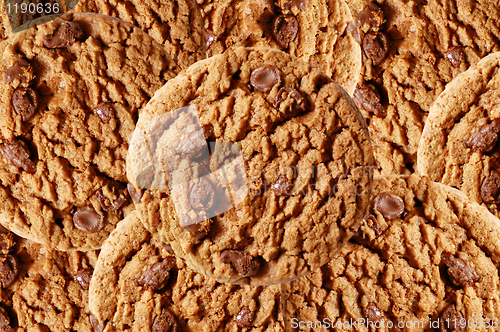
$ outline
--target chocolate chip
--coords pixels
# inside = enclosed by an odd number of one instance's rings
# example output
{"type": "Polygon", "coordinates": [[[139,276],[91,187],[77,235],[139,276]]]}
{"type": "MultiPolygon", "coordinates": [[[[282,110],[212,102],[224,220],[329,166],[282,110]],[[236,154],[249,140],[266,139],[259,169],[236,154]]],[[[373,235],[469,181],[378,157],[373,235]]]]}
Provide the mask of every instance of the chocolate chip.
{"type": "Polygon", "coordinates": [[[29,62],[24,59],[20,59],[20,60],[16,62],[13,66],[7,69],[6,73],[4,77],[5,82],[10,84],[18,80],[21,85],[27,87],[34,77],[33,73],[33,69],[29,62]]]}
{"type": "Polygon", "coordinates": [[[371,4],[367,7],[357,15],[354,21],[354,25],[359,28],[361,28],[366,25],[369,25],[368,29],[372,29],[376,30],[380,28],[380,27],[384,22],[383,14],[381,9],[375,4],[371,4]]]}
{"type": "Polygon", "coordinates": [[[155,319],[152,326],[152,332],[180,332],[180,328],[174,315],[166,308],[162,308],[161,314],[155,318],[155,319]]]}
{"type": "Polygon", "coordinates": [[[450,304],[442,311],[439,317],[440,325],[440,332],[461,332],[465,331],[466,323],[464,318],[462,314],[456,310],[456,305],[450,304]]]}
{"type": "Polygon", "coordinates": [[[94,332],[103,332],[104,329],[106,325],[105,323],[101,324],[96,317],[92,314],[90,314],[89,317],[90,322],[94,332]]]}
{"type": "Polygon", "coordinates": [[[500,130],[500,119],[495,119],[490,123],[484,125],[471,135],[469,139],[464,143],[466,147],[473,149],[473,151],[478,152],[486,152],[490,151],[494,148],[497,143],[498,139],[498,134],[500,130]]]}
{"type": "Polygon", "coordinates": [[[25,143],[20,140],[10,140],[5,143],[0,145],[0,150],[5,158],[10,161],[10,163],[17,167],[22,168],[30,173],[35,173],[35,163],[31,160],[30,153],[25,143]]]}
{"type": "Polygon", "coordinates": [[[451,280],[455,285],[463,287],[468,286],[472,286],[473,283],[479,282],[482,280],[482,276],[477,273],[469,264],[462,259],[453,257],[450,253],[444,252],[443,255],[443,260],[448,269],[447,270],[449,276],[451,280]]]}
{"type": "Polygon", "coordinates": [[[281,71],[275,66],[269,65],[265,65],[254,70],[251,75],[250,80],[252,86],[258,90],[263,92],[267,92],[272,89],[273,86],[281,83],[281,71]]]}
{"type": "Polygon", "coordinates": [[[191,191],[189,195],[189,200],[191,205],[193,209],[198,210],[206,210],[210,209],[213,205],[214,201],[214,192],[212,186],[209,181],[201,177],[198,182],[192,186],[191,191]]]}
{"type": "Polygon", "coordinates": [[[379,309],[374,303],[370,302],[367,306],[363,308],[363,312],[365,317],[369,320],[373,322],[379,321],[383,316],[383,314],[379,309]]]}
{"type": "Polygon", "coordinates": [[[279,46],[283,49],[287,49],[290,42],[296,38],[299,28],[299,24],[296,18],[292,15],[279,15],[274,18],[272,22],[272,34],[274,39],[279,46]]]}
{"type": "Polygon", "coordinates": [[[11,326],[11,324],[9,316],[7,312],[4,308],[0,307],[0,332],[13,332],[14,330],[11,326]]]}
{"type": "Polygon", "coordinates": [[[386,219],[391,220],[400,217],[404,211],[405,205],[403,199],[397,195],[392,193],[386,192],[385,193],[381,193],[376,196],[374,201],[374,205],[375,209],[381,213],[386,219]]]}
{"type": "Polygon", "coordinates": [[[216,37],[212,30],[206,29],[205,30],[205,34],[206,48],[208,49],[215,40],[216,42],[216,37]]]}
{"type": "Polygon", "coordinates": [[[282,6],[281,6],[283,10],[290,10],[292,6],[296,6],[299,10],[304,10],[307,6],[307,2],[304,0],[287,0],[283,2],[282,6]]]}
{"type": "Polygon", "coordinates": [[[0,255],[0,281],[3,289],[10,287],[14,282],[16,280],[19,273],[19,263],[16,257],[9,255],[0,255]]]}
{"type": "Polygon", "coordinates": [[[300,92],[293,88],[286,87],[282,87],[279,91],[273,102],[273,106],[279,110],[281,103],[290,98],[292,102],[292,108],[297,111],[301,112],[306,109],[306,101],[300,92]]]}
{"type": "Polygon", "coordinates": [[[130,183],[127,184],[127,189],[130,196],[135,203],[138,203],[141,199],[143,195],[143,191],[140,189],[136,189],[134,185],[130,183]]]}
{"type": "Polygon", "coordinates": [[[137,282],[138,285],[146,288],[153,291],[162,290],[160,289],[164,288],[168,281],[170,276],[170,271],[175,265],[175,257],[168,256],[164,261],[155,263],[145,271],[137,282]]]}
{"type": "Polygon", "coordinates": [[[191,235],[199,240],[200,240],[206,236],[207,234],[207,232],[206,231],[201,229],[201,226],[202,225],[194,223],[196,224],[191,224],[183,227],[191,234],[191,235]]]}
{"type": "Polygon", "coordinates": [[[484,203],[500,203],[499,197],[500,189],[500,172],[495,170],[491,170],[489,176],[484,179],[481,186],[480,191],[481,197],[484,203]]]}
{"type": "Polygon", "coordinates": [[[259,262],[247,252],[242,250],[224,250],[221,254],[221,258],[223,262],[230,263],[237,271],[241,276],[246,277],[252,276],[256,274],[260,266],[259,262]]]}
{"type": "Polygon", "coordinates": [[[367,83],[357,83],[355,92],[354,92],[353,96],[358,105],[367,111],[379,117],[385,117],[386,113],[385,109],[381,103],[381,99],[379,93],[376,88],[372,85],[367,83]]]}
{"type": "Polygon", "coordinates": [[[98,115],[102,122],[107,123],[113,118],[115,114],[111,103],[103,102],[101,102],[96,106],[95,111],[97,115],[98,115]]]}
{"type": "Polygon", "coordinates": [[[272,188],[276,196],[284,196],[288,195],[288,191],[291,189],[292,185],[290,181],[288,180],[286,176],[281,175],[278,179],[272,186],[272,188]]]}
{"type": "Polygon", "coordinates": [[[252,311],[247,307],[243,307],[237,315],[235,319],[238,326],[243,327],[251,327],[254,319],[255,313],[252,311]]]}
{"type": "Polygon", "coordinates": [[[353,38],[357,43],[362,43],[361,36],[358,29],[354,23],[350,22],[349,23],[347,26],[346,30],[353,38]]]}
{"type": "Polygon", "coordinates": [[[77,273],[75,278],[84,290],[88,290],[89,288],[90,282],[92,277],[93,271],[92,269],[80,269],[77,273]]]}
{"type": "Polygon", "coordinates": [[[465,56],[461,47],[457,46],[456,46],[449,48],[446,53],[446,57],[454,67],[460,67],[460,65],[466,61],[465,56]]]}
{"type": "Polygon", "coordinates": [[[38,109],[39,101],[38,95],[36,91],[30,88],[17,88],[12,95],[11,102],[15,112],[21,115],[23,121],[29,121],[34,115],[37,109],[38,109]]]}
{"type": "Polygon", "coordinates": [[[52,37],[46,36],[43,42],[45,47],[50,48],[65,48],[71,45],[77,40],[81,39],[83,36],[83,31],[78,23],[70,22],[64,22],[56,31],[52,37]]]}
{"type": "Polygon", "coordinates": [[[76,228],[84,232],[89,233],[94,233],[100,231],[104,226],[104,218],[95,211],[93,207],[89,206],[84,207],[80,208],[74,213],[73,218],[73,222],[76,228]]]}
{"type": "Polygon", "coordinates": [[[102,189],[96,193],[96,197],[101,207],[105,211],[116,211],[122,207],[127,200],[126,193],[127,191],[124,189],[117,189],[115,188],[111,194],[112,197],[106,197],[102,189]]]}
{"type": "Polygon", "coordinates": [[[162,249],[163,247],[163,251],[164,250],[171,255],[175,255],[175,253],[172,248],[170,244],[163,244],[162,249]]]}
{"type": "Polygon", "coordinates": [[[389,51],[388,46],[388,39],[386,35],[380,32],[369,32],[364,36],[362,45],[364,52],[367,57],[371,59],[374,66],[379,66],[386,57],[389,51]]]}

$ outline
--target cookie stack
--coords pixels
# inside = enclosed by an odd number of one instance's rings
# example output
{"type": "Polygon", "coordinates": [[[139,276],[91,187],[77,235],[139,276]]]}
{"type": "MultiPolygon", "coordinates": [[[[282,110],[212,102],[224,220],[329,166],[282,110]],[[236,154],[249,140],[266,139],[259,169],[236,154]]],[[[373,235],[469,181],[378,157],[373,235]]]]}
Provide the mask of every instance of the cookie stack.
{"type": "Polygon", "coordinates": [[[201,1],[187,0],[125,1],[83,0],[61,4],[67,14],[28,22],[37,15],[15,16],[25,30],[12,32],[12,4],[2,2],[3,33],[0,44],[0,193],[3,199],[0,209],[0,278],[1,284],[0,331],[225,331],[432,330],[500,330],[500,221],[498,217],[500,170],[497,161],[499,122],[496,107],[500,7],[494,0],[421,2],[354,0],[201,1]]]}

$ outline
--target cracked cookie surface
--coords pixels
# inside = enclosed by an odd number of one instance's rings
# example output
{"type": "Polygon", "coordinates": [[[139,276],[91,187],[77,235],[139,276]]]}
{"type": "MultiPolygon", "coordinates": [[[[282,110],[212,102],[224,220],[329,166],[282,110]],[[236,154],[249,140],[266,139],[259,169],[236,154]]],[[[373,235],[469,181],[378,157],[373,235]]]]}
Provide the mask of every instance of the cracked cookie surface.
{"type": "Polygon", "coordinates": [[[101,323],[106,325],[104,331],[112,331],[113,327],[121,331],[154,331],[159,325],[157,316],[169,315],[169,323],[163,326],[164,330],[173,331],[264,331],[283,332],[284,326],[280,311],[280,286],[263,287],[222,284],[201,275],[188,268],[182,259],[172,255],[168,245],[157,243],[143,226],[136,212],[132,212],[122,221],[103,245],[90,286],[90,309],[101,323]]]}
{"type": "Polygon", "coordinates": [[[346,31],[347,24],[351,19],[351,15],[344,0],[321,1],[317,0],[282,0],[278,1],[260,0],[226,0],[222,1],[199,1],[203,17],[206,34],[207,52],[209,56],[223,53],[227,48],[236,46],[257,47],[271,47],[279,49],[298,57],[319,69],[332,78],[351,94],[360,79],[361,61],[361,51],[359,46],[346,31]]]}
{"type": "Polygon", "coordinates": [[[440,1],[420,0],[416,1],[394,0],[368,1],[347,0],[354,19],[350,26],[350,30],[361,45],[363,57],[363,81],[353,96],[367,120],[374,149],[376,174],[410,174],[415,171],[418,145],[431,105],[452,79],[490,53],[499,51],[500,29],[500,8],[495,0],[456,1],[452,0],[440,1]]]}
{"type": "Polygon", "coordinates": [[[161,46],[141,30],[117,19],[95,14],[73,14],[16,34],[0,45],[2,60],[0,64],[1,117],[0,130],[0,196],[3,202],[0,208],[1,224],[21,236],[60,250],[80,249],[85,250],[97,248],[128,211],[134,208],[126,187],[125,161],[129,135],[133,132],[139,111],[165,82],[176,75],[178,68],[161,46]]]}
{"type": "Polygon", "coordinates": [[[368,201],[371,179],[371,147],[365,123],[345,91],[323,74],[299,59],[270,48],[237,48],[196,64],[165,85],[155,96],[141,115],[127,156],[127,174],[131,183],[143,188],[158,188],[144,192],[138,206],[147,229],[172,246],[174,251],[186,260],[188,265],[199,272],[224,282],[259,284],[278,283],[307,273],[326,263],[342,246],[356,229],[368,201]],[[241,169],[226,169],[228,186],[213,185],[219,156],[241,162],[241,169]],[[204,165],[197,153],[206,143],[205,139],[216,144],[211,154],[212,162],[204,165]],[[168,179],[170,188],[179,183],[177,199],[167,189],[161,173],[168,168],[175,171],[173,179],[168,179]],[[179,124],[166,118],[190,104],[196,115],[173,116],[179,124]],[[240,179],[248,192],[238,198],[234,186],[240,179]],[[199,132],[194,131],[190,116],[199,118],[199,132]],[[173,130],[162,131],[171,122],[173,130]],[[217,147],[228,150],[217,155],[217,147]],[[225,196],[229,206],[221,208],[225,196]],[[160,166],[154,167],[154,158],[158,158],[160,166]],[[168,154],[168,144],[176,154],[168,154]],[[158,177],[164,186],[154,184],[158,177]],[[206,214],[200,211],[200,206],[207,208],[206,214]]]}
{"type": "Polygon", "coordinates": [[[415,175],[409,177],[393,176],[374,178],[372,203],[367,217],[361,225],[359,234],[346,245],[338,256],[315,273],[285,285],[286,310],[291,327],[301,331],[328,331],[326,327],[314,329],[307,325],[316,321],[328,322],[332,326],[343,323],[342,331],[360,330],[367,331],[375,328],[367,328],[367,319],[384,331],[402,329],[409,326],[413,331],[466,331],[475,329],[497,331],[499,327],[500,307],[499,279],[500,243],[500,222],[483,207],[468,200],[465,195],[457,190],[415,175]],[[466,325],[454,326],[454,319],[461,324],[467,321],[466,325]]]}
{"type": "Polygon", "coordinates": [[[423,132],[418,151],[418,171],[435,181],[460,189],[472,200],[488,207],[493,214],[500,216],[499,205],[500,173],[500,157],[497,144],[500,121],[500,110],[497,104],[497,100],[500,95],[500,75],[498,71],[500,64],[500,53],[495,53],[488,56],[452,81],[440,95],[432,106],[423,132]]]}

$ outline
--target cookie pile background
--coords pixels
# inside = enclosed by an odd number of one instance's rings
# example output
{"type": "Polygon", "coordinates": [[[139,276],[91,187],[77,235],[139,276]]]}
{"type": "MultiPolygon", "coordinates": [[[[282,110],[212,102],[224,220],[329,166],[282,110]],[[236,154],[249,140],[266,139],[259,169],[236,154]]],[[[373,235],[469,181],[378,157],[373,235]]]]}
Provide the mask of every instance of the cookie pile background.
{"type": "MultiPolygon", "coordinates": [[[[128,1],[83,0],[72,2],[31,2],[60,7],[65,15],[46,23],[37,13],[13,12],[14,2],[0,3],[0,225],[0,331],[354,331],[381,330],[500,331],[500,169],[498,150],[499,122],[500,6],[496,1],[312,0],[128,1]],[[198,179],[240,155],[249,192],[238,204],[233,193],[198,179]],[[195,122],[178,121],[179,130],[164,131],[165,114],[190,106],[200,114],[195,122]],[[175,167],[177,177],[197,179],[177,195],[165,183],[164,168],[175,167]],[[213,215],[203,215],[226,196],[234,207],[213,215]],[[175,156],[162,161],[162,138],[175,142],[175,156]],[[182,219],[177,198],[183,196],[189,207],[182,219]],[[204,147],[210,152],[208,163],[201,158],[204,147]],[[25,29],[14,34],[11,27],[25,24],[25,29]],[[189,135],[197,120],[200,126],[196,135],[189,135]],[[198,215],[205,216],[200,224],[189,221],[198,215]],[[143,146],[132,139],[140,133],[143,146]],[[151,140],[161,148],[151,149],[151,140]]],[[[237,169],[226,169],[228,188],[242,178],[237,169]]]]}

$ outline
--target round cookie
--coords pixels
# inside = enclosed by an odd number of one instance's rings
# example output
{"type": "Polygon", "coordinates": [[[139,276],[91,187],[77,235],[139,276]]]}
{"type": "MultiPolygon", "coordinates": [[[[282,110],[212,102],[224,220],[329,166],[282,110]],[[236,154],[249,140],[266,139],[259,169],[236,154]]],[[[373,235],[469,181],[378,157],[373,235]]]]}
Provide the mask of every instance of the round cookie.
{"type": "Polygon", "coordinates": [[[98,14],[73,14],[16,34],[0,44],[0,94],[5,97],[0,100],[0,196],[3,202],[0,208],[0,223],[18,235],[60,250],[78,249],[83,250],[98,248],[122,217],[134,207],[126,189],[125,161],[128,145],[128,138],[134,130],[139,111],[165,82],[177,74],[178,68],[161,46],[141,30],[119,20],[98,14]]]}
{"type": "Polygon", "coordinates": [[[500,126],[500,110],[497,104],[497,100],[500,95],[500,75],[498,71],[500,64],[500,53],[497,52],[486,57],[477,64],[455,78],[438,97],[432,106],[420,141],[418,152],[418,171],[433,180],[460,189],[472,200],[488,207],[493,214],[500,218],[500,201],[498,196],[500,187],[500,156],[497,143],[500,126]]]}
{"type": "Polygon", "coordinates": [[[136,212],[132,212],[121,222],[103,245],[90,285],[89,297],[90,309],[104,328],[104,332],[113,330],[112,326],[121,331],[231,331],[284,331],[283,320],[280,313],[280,286],[260,287],[222,284],[198,274],[187,267],[183,260],[172,255],[168,245],[158,245],[142,224],[136,212]],[[161,317],[170,323],[160,325],[161,317]]]}
{"type": "Polygon", "coordinates": [[[376,168],[374,174],[410,174],[415,171],[417,160],[417,149],[424,125],[432,104],[448,83],[455,77],[490,53],[500,50],[498,42],[500,38],[500,9],[496,0],[486,0],[458,1],[453,0],[408,2],[404,0],[392,0],[370,1],[347,0],[354,19],[348,28],[361,45],[363,57],[363,82],[359,84],[353,96],[363,114],[367,119],[374,150],[376,168]]]}
{"type": "Polygon", "coordinates": [[[254,47],[273,47],[284,51],[291,55],[296,56],[322,71],[337,82],[351,95],[360,79],[361,63],[361,48],[346,31],[347,23],[353,18],[344,0],[323,1],[319,0],[281,0],[277,1],[261,0],[247,0],[213,1],[200,2],[206,32],[207,52],[209,56],[223,53],[228,48],[237,46],[254,47]]]}
{"type": "Polygon", "coordinates": [[[146,32],[166,49],[167,53],[171,55],[181,68],[186,68],[197,61],[205,58],[205,39],[201,13],[195,0],[129,0],[125,1],[89,0],[74,0],[69,2],[72,7],[71,12],[93,12],[116,17],[138,27],[146,32]]]}
{"type": "Polygon", "coordinates": [[[3,229],[0,233],[0,283],[2,287],[0,301],[0,324],[2,331],[52,331],[56,332],[71,331],[94,332],[92,325],[93,319],[88,306],[88,287],[98,254],[95,250],[84,253],[75,251],[63,252],[48,249],[27,239],[20,238],[3,229]]]}
{"type": "Polygon", "coordinates": [[[137,205],[146,228],[165,242],[196,271],[223,282],[260,285],[278,283],[308,273],[329,261],[356,230],[366,208],[371,186],[371,146],[364,121],[347,93],[322,73],[296,58],[271,48],[236,48],[196,64],[165,85],[153,98],[141,114],[137,128],[131,139],[127,163],[127,174],[130,182],[141,188],[148,188],[137,205]]]}
{"type": "Polygon", "coordinates": [[[340,331],[397,330],[428,331],[468,331],[472,330],[497,331],[500,325],[500,222],[483,207],[468,200],[465,195],[457,190],[431,181],[427,178],[411,175],[373,178],[373,197],[368,216],[360,228],[360,233],[347,244],[338,256],[315,273],[285,285],[286,309],[291,328],[296,328],[302,331],[331,331],[328,325],[340,331]],[[310,328],[316,321],[322,322],[316,329],[310,328]]]}

